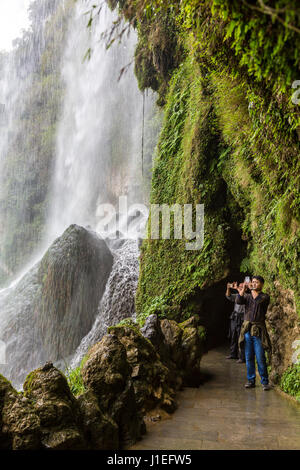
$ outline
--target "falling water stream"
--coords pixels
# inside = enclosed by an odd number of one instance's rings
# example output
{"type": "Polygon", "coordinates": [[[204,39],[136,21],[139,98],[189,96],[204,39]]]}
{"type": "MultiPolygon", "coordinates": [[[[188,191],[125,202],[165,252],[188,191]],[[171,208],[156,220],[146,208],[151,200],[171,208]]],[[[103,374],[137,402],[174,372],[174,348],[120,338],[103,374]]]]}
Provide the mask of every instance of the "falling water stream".
{"type": "Polygon", "coordinates": [[[135,32],[131,32],[129,36],[107,49],[104,41],[100,41],[101,35],[111,27],[116,16],[107,8],[103,9],[100,15],[94,19],[91,30],[87,30],[85,13],[87,9],[86,3],[79,2],[72,18],[64,56],[62,74],[66,89],[62,118],[59,124],[57,134],[57,152],[53,183],[52,203],[48,222],[47,233],[51,240],[72,223],[95,228],[97,224],[97,209],[99,204],[110,203],[115,204],[120,195],[128,194],[129,198],[137,197],[139,203],[142,193],[133,194],[133,189],[141,185],[142,94],[138,89],[132,65],[118,82],[121,69],[132,62],[136,40],[135,32]],[[83,63],[83,58],[88,50],[92,51],[91,58],[83,63]]]}
{"type": "MultiPolygon", "coordinates": [[[[133,61],[136,37],[134,32],[123,38],[121,43],[116,42],[107,50],[104,43],[100,41],[101,33],[108,30],[116,16],[106,7],[94,21],[91,28],[86,28],[87,18],[84,14],[92,3],[78,1],[70,18],[61,74],[66,89],[60,119],[57,126],[56,139],[56,156],[49,198],[50,204],[44,239],[40,249],[41,255],[69,225],[76,224],[95,231],[99,225],[99,207],[103,204],[117,205],[120,196],[128,196],[128,205],[146,201],[143,189],[141,155],[143,96],[139,90],[133,71],[133,65],[129,66],[126,73],[118,80],[121,68],[125,67],[133,61]],[[89,60],[82,60],[89,49],[93,52],[89,60]]],[[[71,361],[73,366],[78,364],[90,345],[102,338],[108,326],[126,317],[135,317],[134,299],[138,278],[138,240],[127,235],[123,240],[106,240],[114,258],[113,267],[98,309],[98,315],[91,331],[82,340],[71,361]]],[[[19,379],[46,359],[39,354],[39,342],[28,341],[31,321],[31,293],[36,289],[36,258],[24,276],[8,288],[0,291],[0,335],[5,331],[5,341],[12,344],[17,353],[9,357],[10,364],[0,370],[16,383],[16,378],[13,371],[21,357],[23,362],[22,374],[17,375],[19,379]]],[[[146,100],[146,113],[152,114],[155,99],[151,94],[146,100]]],[[[146,225],[145,214],[140,223],[146,225]]],[[[18,103],[18,94],[14,100],[18,103]]]]}

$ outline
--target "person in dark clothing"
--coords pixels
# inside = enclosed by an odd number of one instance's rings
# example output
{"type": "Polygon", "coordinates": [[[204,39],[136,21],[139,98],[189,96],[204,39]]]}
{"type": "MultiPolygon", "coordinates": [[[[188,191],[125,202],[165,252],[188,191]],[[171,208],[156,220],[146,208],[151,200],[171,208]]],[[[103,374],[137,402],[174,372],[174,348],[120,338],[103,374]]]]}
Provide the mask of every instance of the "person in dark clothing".
{"type": "Polygon", "coordinates": [[[246,389],[255,387],[256,372],[255,371],[255,356],[257,362],[259,374],[260,374],[263,390],[270,390],[265,353],[265,349],[271,354],[271,346],[265,323],[265,318],[270,300],[269,294],[261,292],[265,281],[261,276],[253,276],[251,284],[244,283],[238,294],[236,301],[238,305],[245,305],[245,310],[244,321],[242,326],[239,340],[239,344],[245,343],[245,352],[248,382],[245,385],[246,389]],[[247,295],[246,289],[249,285],[251,293],[247,295]]]}
{"type": "Polygon", "coordinates": [[[238,359],[237,362],[240,363],[245,363],[245,358],[244,347],[239,348],[238,342],[240,334],[241,328],[244,318],[245,306],[236,304],[237,294],[231,292],[231,288],[237,289],[238,288],[236,283],[233,284],[227,283],[226,298],[230,301],[234,303],[234,307],[233,311],[230,316],[230,326],[229,330],[230,348],[230,355],[225,358],[228,359],[238,359]]]}

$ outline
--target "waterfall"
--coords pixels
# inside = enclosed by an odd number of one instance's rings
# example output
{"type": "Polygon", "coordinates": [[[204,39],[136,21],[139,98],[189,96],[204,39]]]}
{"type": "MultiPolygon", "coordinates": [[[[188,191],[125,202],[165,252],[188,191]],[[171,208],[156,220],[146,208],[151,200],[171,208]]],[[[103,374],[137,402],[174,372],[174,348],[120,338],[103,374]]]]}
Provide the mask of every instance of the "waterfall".
{"type": "MultiPolygon", "coordinates": [[[[14,144],[20,136],[20,121],[26,107],[26,94],[32,82],[32,76],[28,71],[32,71],[35,66],[35,60],[32,59],[31,50],[25,46],[24,57],[26,64],[26,68],[19,63],[21,59],[16,52],[11,54],[3,53],[0,56],[0,201],[4,201],[8,197],[14,196],[17,199],[21,199],[26,189],[22,184],[18,184],[13,194],[7,194],[7,179],[11,176],[9,171],[8,164],[9,155],[13,150],[14,144]],[[26,58],[29,59],[27,63],[26,58]]],[[[12,274],[11,269],[6,262],[3,245],[7,232],[6,226],[8,222],[4,209],[0,209],[0,278],[4,275],[9,276],[12,274]]],[[[19,167],[18,171],[21,172],[23,169],[19,167]]],[[[16,175],[19,180],[21,175],[16,175]]]]}
{"type": "MultiPolygon", "coordinates": [[[[132,31],[120,44],[115,43],[107,50],[104,42],[99,42],[99,37],[111,27],[117,16],[107,8],[94,20],[90,31],[85,27],[86,19],[83,14],[86,10],[86,4],[78,3],[71,21],[70,32],[64,56],[62,73],[66,89],[66,93],[62,118],[59,124],[57,136],[57,157],[53,181],[53,196],[47,231],[51,240],[72,223],[97,229],[97,212],[100,204],[117,204],[118,197],[127,195],[129,204],[143,202],[141,149],[143,114],[143,95],[138,89],[132,63],[119,81],[120,70],[133,62],[136,34],[132,31]],[[92,51],[91,58],[82,65],[83,58],[88,50],[92,51]]],[[[126,317],[135,316],[134,298],[137,285],[139,268],[137,240],[128,240],[117,249],[113,249],[113,243],[107,240],[114,256],[114,265],[99,307],[98,316],[91,331],[82,341],[72,361],[72,366],[77,365],[89,346],[102,338],[108,327],[126,317]]],[[[153,94],[146,99],[146,109],[147,115],[153,106],[153,94]]]]}
{"type": "Polygon", "coordinates": [[[63,59],[62,75],[66,90],[62,118],[58,126],[56,146],[56,163],[54,172],[52,201],[47,230],[50,240],[62,233],[64,229],[72,223],[95,228],[97,224],[97,209],[100,204],[107,203],[116,204],[119,196],[127,194],[132,203],[135,197],[141,203],[142,192],[137,193],[138,186],[142,187],[141,180],[142,94],[138,89],[132,65],[118,82],[121,69],[133,61],[136,34],[132,31],[120,44],[115,43],[108,50],[104,40],[100,41],[101,36],[113,25],[116,15],[107,8],[103,8],[100,15],[94,19],[90,31],[86,27],[87,20],[84,14],[91,2],[77,2],[73,18],[70,22],[68,39],[63,59]],[[92,51],[90,59],[82,62],[88,50],[92,51]]]}
{"type": "Polygon", "coordinates": [[[138,253],[138,247],[135,240],[126,240],[120,248],[113,250],[115,260],[111,274],[107,283],[105,292],[100,302],[97,318],[91,330],[82,340],[71,362],[71,367],[73,368],[78,366],[90,347],[100,340],[106,333],[109,326],[113,325],[126,318],[131,318],[135,319],[135,313],[134,298],[137,286],[139,272],[138,253]]]}
{"type": "Polygon", "coordinates": [[[54,152],[52,146],[54,130],[59,106],[61,85],[58,72],[60,57],[60,50],[63,46],[64,20],[68,13],[68,7],[59,0],[36,0],[32,3],[29,15],[32,28],[23,31],[22,36],[14,40],[14,48],[9,52],[0,52],[0,286],[9,281],[29,264],[35,250],[41,242],[50,175],[54,152]],[[52,35],[54,27],[56,34],[52,35]]]}
{"type": "MultiPolygon", "coordinates": [[[[148,196],[145,192],[145,177],[142,173],[142,139],[146,142],[144,159],[151,161],[158,130],[158,126],[147,135],[142,136],[143,123],[151,119],[154,113],[154,94],[144,95],[139,91],[133,69],[133,62],[136,34],[132,31],[107,49],[100,35],[109,29],[117,16],[106,7],[88,29],[86,12],[93,1],[77,1],[73,8],[68,23],[62,54],[60,79],[64,90],[55,127],[55,155],[51,167],[52,175],[47,194],[47,214],[43,240],[39,247],[39,257],[73,223],[92,231],[99,230],[99,208],[104,204],[114,206],[118,212],[118,198],[126,196],[128,205],[144,203],[148,196]],[[120,71],[124,66],[127,70],[119,81],[120,71]],[[90,60],[83,59],[89,49],[91,53],[90,60]]],[[[35,256],[20,278],[0,292],[0,340],[5,339],[11,350],[9,359],[11,363],[0,371],[19,386],[25,374],[49,358],[44,356],[41,338],[32,333],[35,322],[33,314],[39,312],[37,301],[41,291],[38,262],[35,256]],[[19,363],[23,363],[19,371],[15,372],[19,363]]],[[[127,317],[135,317],[134,300],[139,270],[139,243],[133,230],[131,235],[125,234],[126,239],[105,239],[114,258],[112,270],[99,306],[94,325],[89,333],[82,332],[82,339],[77,350],[67,359],[73,366],[78,364],[90,345],[99,340],[106,332],[107,327],[127,317]]],[[[118,231],[118,238],[128,221],[122,213],[117,213],[116,219],[123,222],[118,231]]],[[[30,85],[25,80],[17,92],[22,99],[30,85]]],[[[19,100],[17,95],[11,103],[12,110],[16,109],[19,100]]],[[[129,219],[133,224],[138,222],[131,212],[129,219]]],[[[145,213],[138,224],[146,225],[145,213]]],[[[61,367],[66,357],[56,363],[61,367]]],[[[43,45],[38,43],[38,48],[42,49],[43,45]]],[[[5,146],[5,138],[0,145],[5,146]]],[[[17,132],[13,123],[13,132],[17,132]]],[[[18,112],[23,112],[20,105],[18,112]]]]}

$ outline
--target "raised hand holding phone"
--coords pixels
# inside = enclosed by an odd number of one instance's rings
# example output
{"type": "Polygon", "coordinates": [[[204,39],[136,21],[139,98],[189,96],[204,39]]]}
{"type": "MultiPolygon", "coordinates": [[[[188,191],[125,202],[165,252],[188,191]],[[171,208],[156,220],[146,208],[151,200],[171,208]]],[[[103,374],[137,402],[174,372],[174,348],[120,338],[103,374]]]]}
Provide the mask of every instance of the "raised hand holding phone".
{"type": "Polygon", "coordinates": [[[243,296],[245,292],[247,285],[245,281],[244,283],[242,283],[238,286],[238,290],[239,294],[243,296]]]}

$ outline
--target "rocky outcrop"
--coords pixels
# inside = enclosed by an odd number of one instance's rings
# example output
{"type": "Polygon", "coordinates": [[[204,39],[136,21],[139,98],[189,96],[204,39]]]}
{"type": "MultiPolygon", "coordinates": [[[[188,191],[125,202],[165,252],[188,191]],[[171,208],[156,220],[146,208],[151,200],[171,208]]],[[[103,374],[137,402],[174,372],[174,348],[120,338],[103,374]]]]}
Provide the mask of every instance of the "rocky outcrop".
{"type": "Polygon", "coordinates": [[[203,327],[199,324],[196,316],[194,316],[179,325],[183,332],[181,342],[182,355],[183,361],[182,365],[183,375],[183,384],[186,386],[195,387],[199,386],[201,382],[200,365],[201,358],[204,352],[204,343],[205,331],[203,327]]]}
{"type": "Polygon", "coordinates": [[[119,449],[133,444],[142,437],[146,430],[144,419],[148,412],[162,410],[171,414],[176,408],[175,392],[185,384],[195,386],[200,384],[200,361],[203,350],[203,335],[198,319],[194,317],[179,325],[172,320],[160,320],[155,316],[151,316],[146,322],[142,331],[134,324],[111,327],[107,335],[90,349],[81,370],[81,374],[85,390],[79,397],[75,397],[70,390],[66,377],[50,362],[30,373],[25,380],[22,392],[18,393],[4,377],[0,376],[0,449],[29,450],[41,449],[68,450],[92,449],[103,450],[119,449]],[[173,380],[176,375],[179,379],[173,380]]]}
{"type": "Polygon", "coordinates": [[[82,428],[84,433],[88,448],[99,450],[107,450],[120,448],[119,433],[118,425],[106,414],[102,410],[99,404],[97,396],[91,391],[88,391],[78,397],[78,402],[80,409],[82,420],[82,428]]]}
{"type": "Polygon", "coordinates": [[[119,442],[123,445],[129,445],[137,441],[145,430],[142,415],[139,411],[135,397],[131,375],[132,369],[127,359],[126,350],[122,344],[115,335],[108,334],[101,341],[91,348],[88,359],[85,363],[82,370],[82,377],[86,388],[92,391],[97,398],[99,404],[104,412],[108,413],[119,428],[119,442]]]}
{"type": "Polygon", "coordinates": [[[9,397],[15,398],[16,393],[8,380],[1,375],[0,376],[0,450],[10,449],[12,446],[11,438],[6,431],[5,427],[3,425],[3,410],[6,403],[9,397]]]}
{"type": "Polygon", "coordinates": [[[296,363],[295,350],[295,346],[300,337],[300,322],[297,314],[295,300],[292,289],[283,289],[279,282],[275,281],[277,296],[271,297],[271,301],[267,315],[267,325],[272,345],[271,368],[271,373],[270,378],[276,384],[285,370],[294,363],[296,363]]]}
{"type": "Polygon", "coordinates": [[[43,346],[46,357],[55,360],[67,357],[74,352],[80,341],[90,330],[94,322],[101,297],[102,297],[113,263],[113,257],[105,242],[95,232],[89,231],[77,225],[71,225],[53,244],[42,259],[38,273],[38,278],[41,284],[41,297],[35,310],[35,318],[38,330],[43,339],[43,346]],[[60,334],[56,335],[59,327],[60,334]]]}
{"type": "Polygon", "coordinates": [[[144,336],[150,340],[158,352],[163,362],[167,367],[169,371],[169,381],[175,389],[181,388],[183,386],[199,386],[201,382],[200,365],[201,358],[205,351],[205,331],[199,322],[199,317],[195,315],[183,323],[179,324],[173,320],[165,319],[159,321],[157,315],[150,315],[146,320],[145,324],[141,331],[144,336]]]}
{"type": "Polygon", "coordinates": [[[169,375],[170,371],[163,363],[153,344],[142,335],[136,328],[128,327],[113,327],[109,329],[110,333],[117,337],[125,348],[127,356],[127,360],[131,367],[131,376],[138,408],[144,413],[153,409],[159,407],[170,413],[176,409],[175,392],[171,384],[169,375]]]}
{"type": "Polygon", "coordinates": [[[43,367],[38,369],[29,374],[24,384],[24,396],[34,402],[34,409],[39,421],[39,432],[42,446],[46,448],[57,449],[80,449],[84,448],[84,437],[81,428],[81,418],[77,401],[70,391],[67,381],[63,374],[50,363],[48,363],[43,367]]]}
{"type": "Polygon", "coordinates": [[[113,257],[105,242],[97,234],[76,225],[71,225],[52,245],[39,263],[14,287],[10,289],[2,304],[0,298],[1,320],[1,327],[0,338],[6,345],[6,359],[7,365],[2,368],[4,375],[18,384],[22,383],[30,369],[34,368],[49,360],[54,362],[66,360],[75,350],[79,345],[81,340],[91,329],[97,314],[97,310],[112,268],[113,257]]]}

